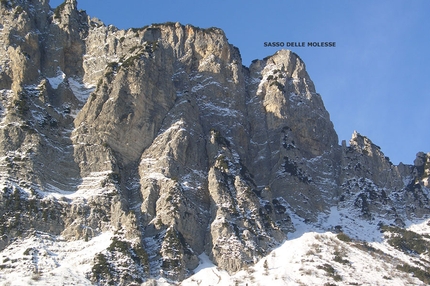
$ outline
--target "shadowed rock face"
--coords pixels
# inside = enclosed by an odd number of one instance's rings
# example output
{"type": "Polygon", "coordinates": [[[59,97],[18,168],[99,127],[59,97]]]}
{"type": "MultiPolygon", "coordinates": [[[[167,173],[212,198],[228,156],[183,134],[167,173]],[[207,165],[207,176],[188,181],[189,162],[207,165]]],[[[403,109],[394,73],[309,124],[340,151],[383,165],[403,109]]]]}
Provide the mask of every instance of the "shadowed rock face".
{"type": "MultiPolygon", "coordinates": [[[[355,132],[349,145],[338,146],[338,138],[320,96],[316,91],[301,59],[291,51],[281,50],[266,59],[254,61],[249,68],[242,66],[239,50],[229,44],[223,32],[217,28],[203,29],[177,23],[150,26],[138,29],[120,30],[89,18],[84,11],[77,11],[76,1],[68,0],[53,11],[45,1],[11,1],[1,2],[0,69],[1,106],[0,147],[2,154],[0,173],[3,188],[0,198],[2,216],[16,219],[0,221],[3,236],[0,247],[5,247],[14,236],[27,235],[32,229],[61,235],[69,239],[88,239],[106,230],[115,230],[119,238],[138,244],[122,244],[115,239],[111,252],[133,245],[132,262],[145,269],[139,279],[161,275],[174,280],[183,280],[198,264],[198,255],[204,252],[222,269],[233,272],[253,263],[285,239],[294,228],[290,215],[295,215],[308,222],[316,222],[334,206],[355,209],[365,220],[388,215],[397,225],[407,218],[428,215],[429,154],[419,153],[414,165],[393,165],[369,139],[355,132]]],[[[132,276],[119,281],[110,276],[110,281],[127,284],[132,276]]],[[[92,272],[92,279],[103,284],[107,282],[92,272]]]]}

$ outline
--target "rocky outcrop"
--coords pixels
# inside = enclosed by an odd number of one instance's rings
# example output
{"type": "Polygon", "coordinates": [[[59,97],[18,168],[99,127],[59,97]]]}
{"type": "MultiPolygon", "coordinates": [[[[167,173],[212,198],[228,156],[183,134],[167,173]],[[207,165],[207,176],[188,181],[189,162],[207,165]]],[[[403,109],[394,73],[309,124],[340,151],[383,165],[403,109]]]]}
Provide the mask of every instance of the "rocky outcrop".
{"type": "Polygon", "coordinates": [[[400,164],[396,166],[391,163],[388,157],[383,154],[380,147],[372,143],[371,140],[355,131],[352,136],[349,148],[343,141],[342,152],[342,170],[341,174],[342,180],[340,200],[340,204],[341,208],[351,208],[357,210],[357,215],[368,220],[386,219],[399,226],[403,227],[406,220],[410,220],[426,217],[429,211],[427,190],[429,186],[426,186],[428,175],[425,170],[426,162],[428,156],[422,152],[418,153],[413,165],[408,165],[400,164]]]}
{"type": "Polygon", "coordinates": [[[116,231],[111,246],[96,256],[90,277],[93,282],[125,284],[160,276],[173,280],[183,280],[198,264],[198,255],[204,252],[221,268],[232,273],[252,264],[285,239],[294,228],[292,216],[308,222],[317,222],[334,206],[353,209],[364,219],[386,218],[399,225],[414,217],[423,217],[429,213],[428,200],[429,154],[419,153],[414,165],[393,165],[369,139],[355,132],[348,146],[340,145],[328,113],[299,56],[286,49],[244,68],[238,49],[229,44],[223,32],[218,28],[202,29],[177,23],[158,24],[136,29],[120,30],[88,17],[84,11],[78,11],[76,1],[68,0],[53,11],[45,1],[1,1],[0,77],[1,99],[0,149],[2,154],[0,166],[2,189],[0,198],[2,239],[0,247],[4,247],[16,236],[24,236],[35,230],[63,236],[68,239],[88,239],[107,230],[116,231]],[[120,257],[134,266],[126,270],[114,260],[120,257]]]}

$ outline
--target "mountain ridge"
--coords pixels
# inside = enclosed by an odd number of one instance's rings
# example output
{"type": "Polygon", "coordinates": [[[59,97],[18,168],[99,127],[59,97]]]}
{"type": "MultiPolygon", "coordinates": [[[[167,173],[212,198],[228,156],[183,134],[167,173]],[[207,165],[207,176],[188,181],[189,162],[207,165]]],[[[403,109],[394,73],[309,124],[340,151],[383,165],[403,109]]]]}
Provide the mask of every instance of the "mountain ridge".
{"type": "MultiPolygon", "coordinates": [[[[405,228],[407,221],[428,217],[428,185],[430,153],[418,153],[414,165],[393,165],[380,149],[366,137],[354,132],[349,146],[340,145],[329,115],[301,59],[291,51],[281,50],[262,60],[256,60],[247,68],[242,65],[239,50],[228,42],[224,33],[218,28],[202,29],[177,23],[157,24],[138,29],[120,30],[88,17],[84,11],[78,11],[76,0],[67,0],[53,11],[45,1],[1,1],[2,20],[0,85],[1,89],[1,185],[1,250],[7,249],[17,239],[23,239],[44,233],[70,240],[90,241],[110,232],[111,244],[94,255],[91,269],[85,273],[91,282],[101,284],[128,284],[160,277],[173,283],[188,278],[199,263],[199,256],[205,253],[215,265],[232,275],[251,266],[288,238],[288,234],[294,232],[300,220],[316,227],[335,209],[349,222],[348,214],[376,226],[375,220],[405,228]],[[131,266],[127,270],[121,262],[131,266]]],[[[42,271],[36,261],[35,270],[42,271]]]]}

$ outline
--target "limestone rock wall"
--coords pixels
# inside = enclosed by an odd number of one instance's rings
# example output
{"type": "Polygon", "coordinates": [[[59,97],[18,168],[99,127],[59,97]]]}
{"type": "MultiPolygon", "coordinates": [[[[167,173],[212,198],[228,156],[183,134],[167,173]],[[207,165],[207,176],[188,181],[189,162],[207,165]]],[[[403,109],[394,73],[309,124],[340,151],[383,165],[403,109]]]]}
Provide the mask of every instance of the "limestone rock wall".
{"type": "Polygon", "coordinates": [[[224,32],[216,28],[202,29],[177,23],[156,24],[136,29],[120,30],[91,18],[78,9],[76,0],[68,0],[53,10],[46,1],[1,0],[0,68],[0,144],[1,214],[3,218],[0,222],[2,233],[0,248],[5,247],[13,237],[41,231],[63,236],[68,239],[88,239],[104,231],[115,231],[115,238],[106,252],[95,257],[96,272],[90,274],[92,281],[102,284],[115,283],[123,284],[158,276],[180,280],[188,276],[198,264],[198,255],[204,252],[222,269],[234,272],[254,263],[283,241],[294,228],[292,217],[308,222],[317,222],[334,207],[351,209],[364,219],[387,218],[399,226],[412,217],[423,217],[429,213],[428,200],[429,154],[419,153],[413,165],[394,166],[378,147],[364,136],[354,133],[349,145],[338,145],[338,138],[323,102],[298,55],[284,49],[262,60],[256,60],[248,68],[242,65],[239,50],[228,42],[224,32]],[[110,259],[114,269],[121,269],[114,259],[124,254],[134,266],[119,276],[99,274],[103,263],[110,259]]]}

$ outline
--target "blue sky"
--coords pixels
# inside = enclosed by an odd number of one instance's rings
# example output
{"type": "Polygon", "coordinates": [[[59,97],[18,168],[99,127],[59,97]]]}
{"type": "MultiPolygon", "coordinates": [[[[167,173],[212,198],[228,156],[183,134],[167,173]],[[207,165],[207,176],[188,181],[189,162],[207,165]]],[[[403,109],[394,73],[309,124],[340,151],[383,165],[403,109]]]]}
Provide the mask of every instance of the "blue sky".
{"type": "MultiPolygon", "coordinates": [[[[336,41],[336,48],[292,48],[305,62],[308,72],[322,98],[334,124],[340,140],[349,140],[354,130],[370,138],[396,165],[400,162],[412,164],[418,151],[430,152],[430,16],[430,1],[426,0],[363,0],[359,1],[337,0],[293,0],[272,0],[268,1],[254,0],[213,1],[201,0],[162,0],[154,1],[132,0],[80,0],[77,8],[85,10],[90,16],[99,18],[106,24],[112,24],[123,29],[170,21],[190,24],[203,28],[218,27],[224,30],[230,43],[240,48],[244,66],[248,66],[253,59],[261,59],[276,52],[278,48],[264,47],[263,43],[270,41],[295,42],[336,41]]],[[[55,7],[64,1],[50,0],[51,6],[55,7]]]]}

